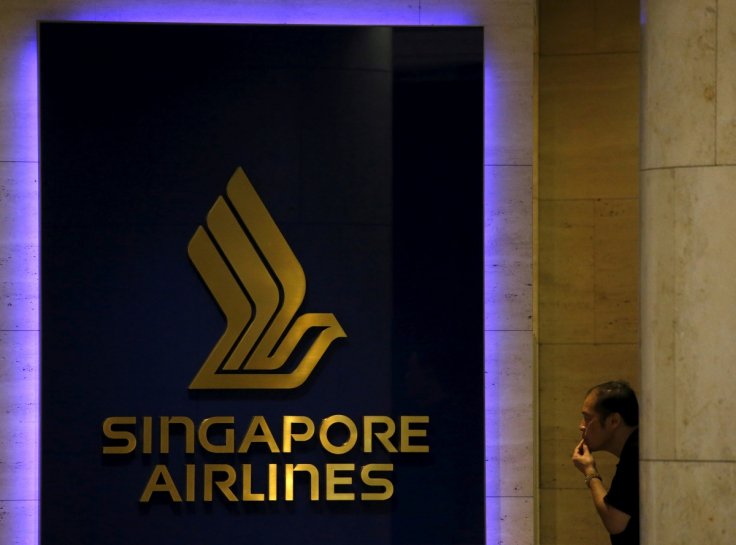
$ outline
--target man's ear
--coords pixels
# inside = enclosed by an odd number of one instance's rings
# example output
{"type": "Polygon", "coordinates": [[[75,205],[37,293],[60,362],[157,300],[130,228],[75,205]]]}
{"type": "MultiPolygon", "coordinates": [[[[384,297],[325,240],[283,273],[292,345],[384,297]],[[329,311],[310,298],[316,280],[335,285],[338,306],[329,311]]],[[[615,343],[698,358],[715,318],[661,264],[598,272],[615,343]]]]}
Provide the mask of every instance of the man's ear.
{"type": "Polygon", "coordinates": [[[619,427],[623,422],[622,418],[620,413],[615,412],[610,414],[606,419],[606,427],[610,426],[611,428],[615,429],[619,427]]]}

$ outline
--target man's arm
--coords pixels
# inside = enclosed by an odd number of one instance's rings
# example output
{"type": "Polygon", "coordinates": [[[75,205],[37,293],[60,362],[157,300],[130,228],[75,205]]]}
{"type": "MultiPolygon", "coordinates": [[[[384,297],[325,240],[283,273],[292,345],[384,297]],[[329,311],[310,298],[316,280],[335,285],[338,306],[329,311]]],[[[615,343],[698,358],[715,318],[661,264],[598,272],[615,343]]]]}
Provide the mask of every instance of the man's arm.
{"type": "Polygon", "coordinates": [[[582,474],[586,477],[594,505],[607,531],[611,534],[617,534],[623,532],[626,528],[631,517],[627,514],[609,505],[605,502],[605,498],[607,491],[603,485],[601,479],[596,477],[590,478],[591,475],[598,475],[595,460],[583,440],[576,447],[573,453],[572,459],[574,464],[582,474]]]}

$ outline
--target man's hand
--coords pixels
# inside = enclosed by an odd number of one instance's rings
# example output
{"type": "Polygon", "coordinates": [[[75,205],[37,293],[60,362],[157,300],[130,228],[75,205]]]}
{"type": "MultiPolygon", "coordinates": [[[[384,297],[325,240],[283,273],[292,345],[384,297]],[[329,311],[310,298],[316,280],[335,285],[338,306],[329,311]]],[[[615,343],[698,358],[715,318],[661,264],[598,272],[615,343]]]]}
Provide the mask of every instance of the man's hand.
{"type": "MultiPolygon", "coordinates": [[[[597,511],[607,531],[612,534],[617,534],[624,531],[630,519],[629,515],[605,503],[606,490],[604,487],[600,478],[590,480],[589,488],[597,511]]],[[[572,460],[575,466],[581,473],[587,477],[598,474],[595,460],[588,447],[585,443],[583,438],[575,448],[572,454],[572,460]]]]}
{"type": "Polygon", "coordinates": [[[575,448],[572,455],[572,461],[576,468],[586,477],[597,472],[596,463],[594,458],[588,447],[582,439],[579,444],[575,448]]]}

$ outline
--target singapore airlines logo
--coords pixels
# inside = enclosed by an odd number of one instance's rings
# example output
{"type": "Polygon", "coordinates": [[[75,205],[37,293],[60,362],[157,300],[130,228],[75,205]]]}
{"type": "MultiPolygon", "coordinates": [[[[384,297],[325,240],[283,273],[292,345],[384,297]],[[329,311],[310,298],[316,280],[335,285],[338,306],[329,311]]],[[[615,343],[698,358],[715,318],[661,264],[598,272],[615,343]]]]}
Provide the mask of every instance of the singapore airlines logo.
{"type": "Polygon", "coordinates": [[[252,186],[244,171],[238,167],[227,185],[226,198],[220,195],[207,215],[206,226],[198,227],[188,246],[189,257],[226,318],[226,329],[190,385],[189,389],[284,389],[295,388],[303,384],[333,341],[347,336],[332,313],[309,313],[296,316],[305,296],[306,282],[302,267],[252,186]],[[302,353],[301,360],[283,370],[305,333],[312,328],[320,328],[318,335],[302,353]]]}

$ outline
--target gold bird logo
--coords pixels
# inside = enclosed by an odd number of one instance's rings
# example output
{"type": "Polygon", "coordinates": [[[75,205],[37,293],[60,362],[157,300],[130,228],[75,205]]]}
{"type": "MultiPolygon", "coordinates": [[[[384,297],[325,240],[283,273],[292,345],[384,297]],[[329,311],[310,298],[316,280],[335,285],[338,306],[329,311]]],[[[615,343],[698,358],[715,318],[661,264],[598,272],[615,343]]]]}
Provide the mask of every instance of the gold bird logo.
{"type": "Polygon", "coordinates": [[[189,389],[291,389],[303,384],[333,341],[347,335],[332,313],[309,313],[296,316],[306,294],[306,280],[302,267],[256,192],[242,168],[238,168],[227,184],[226,195],[219,197],[207,215],[206,226],[199,226],[188,244],[189,257],[226,318],[226,328],[190,385],[189,389]],[[290,372],[280,372],[307,331],[313,328],[322,329],[290,372]]]}

